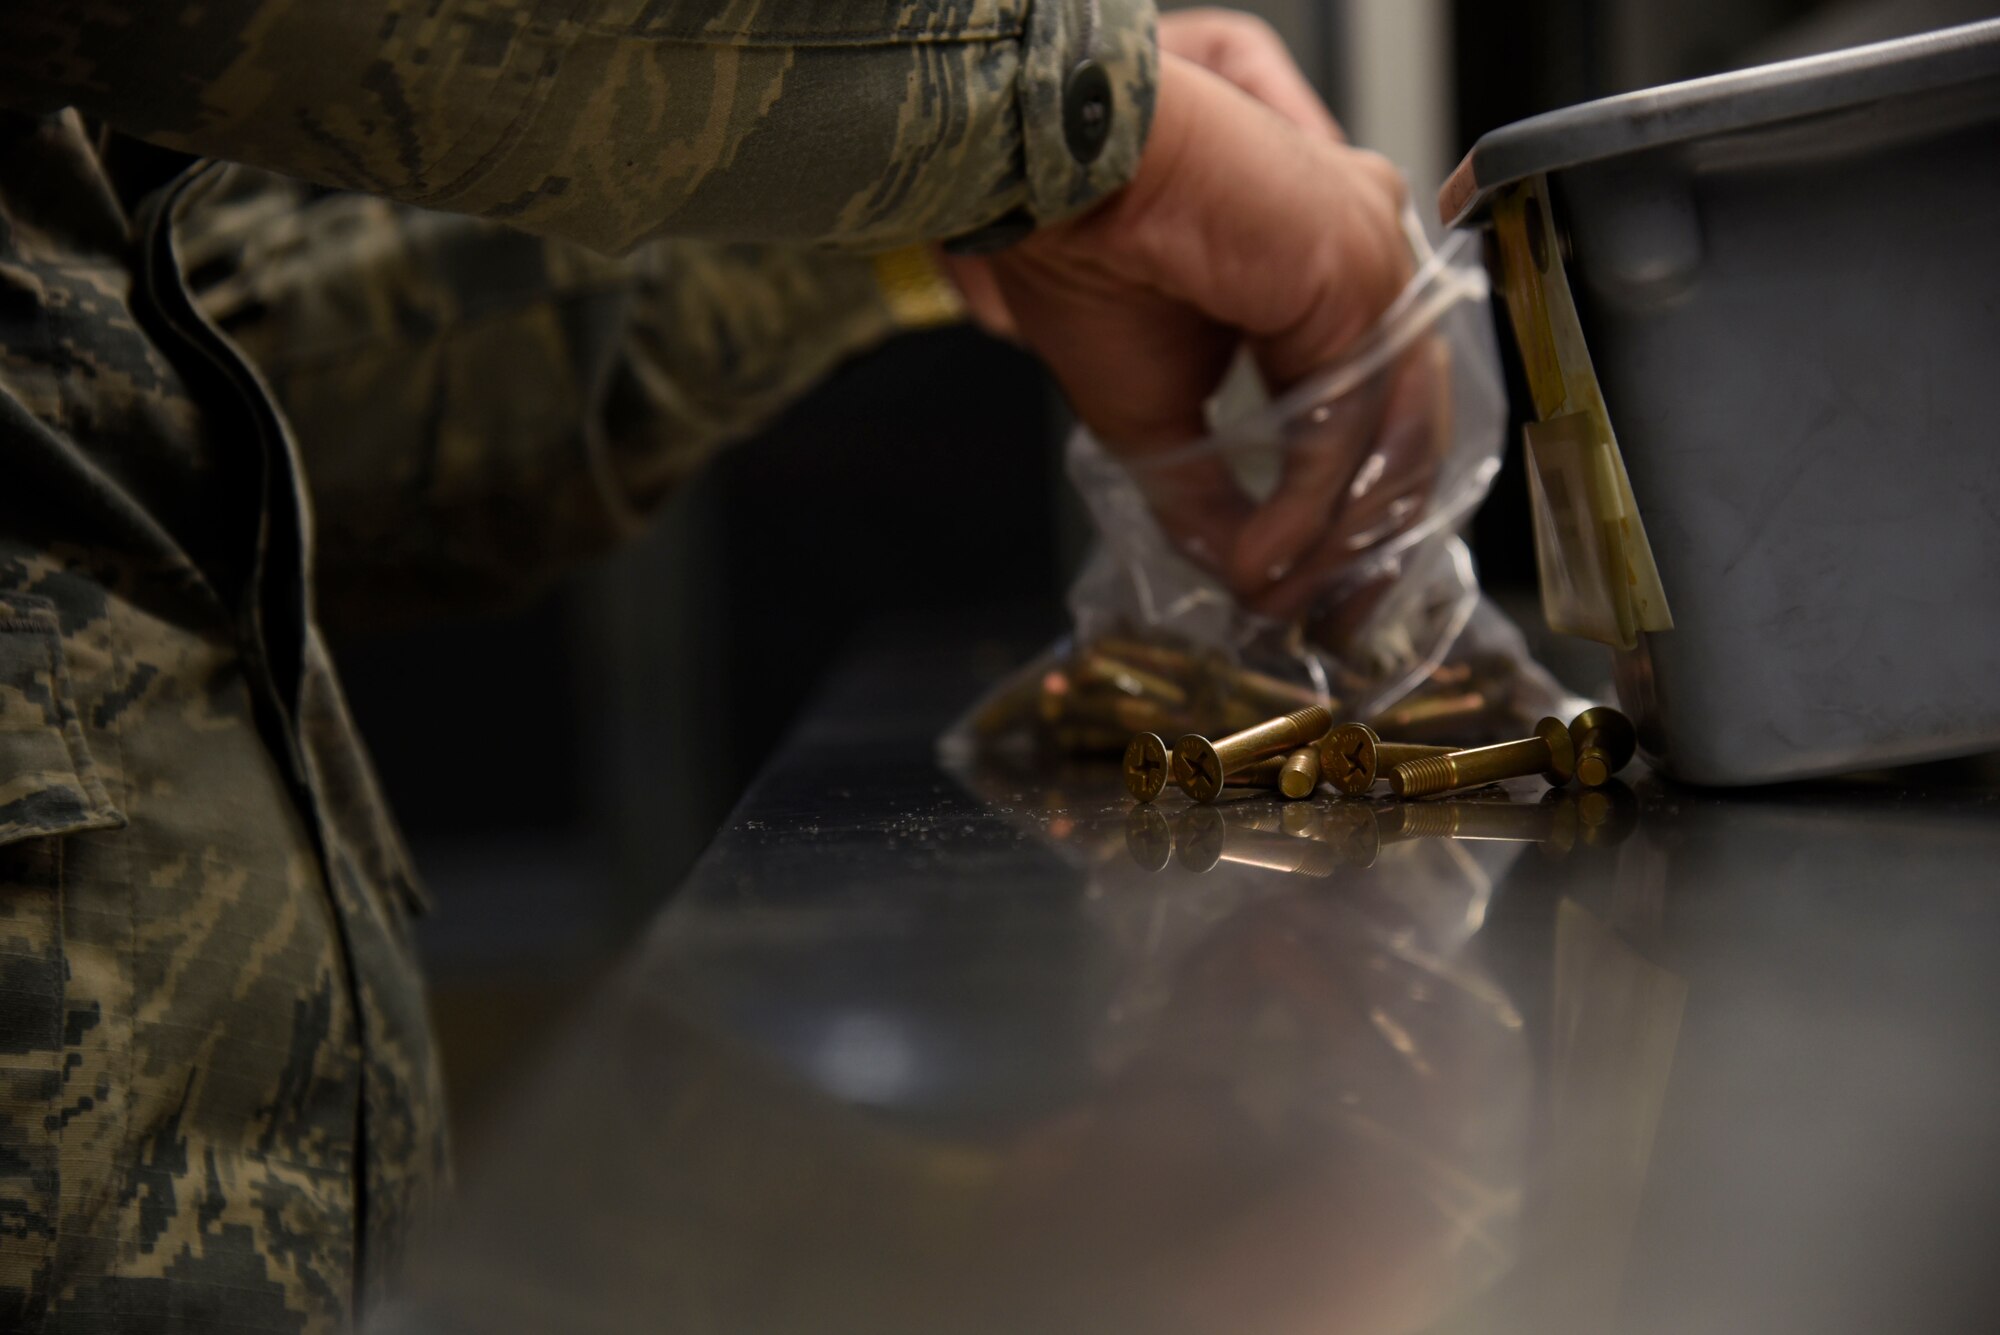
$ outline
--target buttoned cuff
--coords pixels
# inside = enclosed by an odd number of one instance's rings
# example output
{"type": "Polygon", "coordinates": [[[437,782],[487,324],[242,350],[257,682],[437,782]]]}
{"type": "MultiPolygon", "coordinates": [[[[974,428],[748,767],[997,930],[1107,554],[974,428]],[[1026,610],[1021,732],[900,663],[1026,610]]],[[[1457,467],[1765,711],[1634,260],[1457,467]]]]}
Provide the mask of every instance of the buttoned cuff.
{"type": "Polygon", "coordinates": [[[1018,82],[1026,203],[985,226],[946,243],[952,253],[987,253],[1009,246],[1040,226],[1080,213],[1129,181],[1136,171],[1153,117],[1157,76],[1156,14],[1153,0],[1032,0],[1024,33],[1018,82]]]}
{"type": "Polygon", "coordinates": [[[1034,0],[1029,15],[1020,89],[1026,174],[1031,208],[1038,222],[1046,223],[1078,213],[1132,179],[1152,120],[1157,76],[1154,0],[1034,0]]]}

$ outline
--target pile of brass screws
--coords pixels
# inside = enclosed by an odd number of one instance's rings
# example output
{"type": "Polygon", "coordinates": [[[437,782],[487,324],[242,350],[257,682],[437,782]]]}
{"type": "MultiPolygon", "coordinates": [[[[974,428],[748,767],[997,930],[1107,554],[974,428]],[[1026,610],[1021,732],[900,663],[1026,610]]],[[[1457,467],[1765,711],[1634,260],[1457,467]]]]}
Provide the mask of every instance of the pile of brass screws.
{"type": "MultiPolygon", "coordinates": [[[[1344,702],[1369,695],[1368,682],[1340,677],[1337,666],[1319,689],[1245,666],[1224,653],[1133,635],[1106,635],[1087,640],[991,697],[970,720],[977,740],[994,744],[1025,729],[1041,753],[1080,757],[1121,755],[1135,733],[1163,736],[1241,732],[1275,717],[1322,704],[1338,715],[1344,702]]],[[[1380,732],[1413,743],[1497,741],[1510,736],[1540,713],[1541,696],[1523,680],[1516,664],[1504,654],[1476,654],[1431,669],[1397,704],[1367,719],[1380,732]]],[[[1289,783],[1310,792],[1318,781],[1296,768],[1289,783]]],[[[1275,772],[1266,787],[1282,786],[1275,772]]]]}
{"type": "Polygon", "coordinates": [[[1541,718],[1531,737],[1464,749],[1440,745],[1383,741],[1369,725],[1349,722],[1334,726],[1329,709],[1315,703],[1213,740],[1195,733],[1182,734],[1169,750],[1161,734],[1143,731],[1129,741],[1123,757],[1127,791],[1141,802],[1153,802],[1172,783],[1199,805],[1215,801],[1225,789],[1274,790],[1292,801],[1311,797],[1323,784],[1346,796],[1363,796],[1384,780],[1397,798],[1416,799],[1454,793],[1510,779],[1540,776],[1556,788],[1575,780],[1587,788],[1603,788],[1632,758],[1637,744],[1633,726],[1623,713],[1603,707],[1587,710],[1566,726],[1558,718],[1541,718]]]}

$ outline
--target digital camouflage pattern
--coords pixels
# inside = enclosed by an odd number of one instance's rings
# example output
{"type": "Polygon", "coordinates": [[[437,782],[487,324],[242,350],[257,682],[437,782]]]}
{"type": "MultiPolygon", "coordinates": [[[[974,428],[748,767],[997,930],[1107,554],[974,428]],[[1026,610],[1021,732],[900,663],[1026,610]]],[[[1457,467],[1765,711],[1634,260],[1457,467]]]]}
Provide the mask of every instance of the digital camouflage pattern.
{"type": "Polygon", "coordinates": [[[128,220],[107,188],[77,116],[33,120],[0,114],[0,161],[34,188],[0,190],[0,458],[0,1061],[0,1328],[11,1330],[331,1329],[353,1313],[364,1267],[385,1264],[441,1179],[445,1152],[440,1092],[408,930],[417,887],[346,716],[304,598],[302,508],[276,416],[258,400],[223,392],[218,347],[184,298],[152,296],[172,262],[172,213],[128,220]]]}
{"type": "Polygon", "coordinates": [[[1018,210],[1045,221],[1084,207],[1131,174],[1150,114],[1153,58],[1149,0],[970,0],[920,5],[536,3],[532,0],[21,0],[1,7],[0,165],[0,1329],[44,1332],[337,1330],[373,1300],[445,1175],[444,1113],[409,927],[422,895],[352,727],[316,625],[315,578],[335,616],[411,615],[512,591],[560,562],[624,536],[715,445],[766,418],[842,356],[896,326],[869,251],[963,234],[1018,210]],[[488,221],[315,192],[242,169],[191,171],[167,185],[120,168],[123,140],[106,126],[173,149],[220,156],[488,221]],[[1109,68],[1117,94],[1110,144],[1088,167],[1068,158],[1059,117],[1063,77],[1087,54],[1109,68]]]}
{"type": "Polygon", "coordinates": [[[844,358],[895,331],[902,323],[883,294],[876,259],[838,250],[686,240],[654,242],[620,260],[476,219],[422,211],[355,194],[321,196],[284,179],[235,168],[183,228],[183,248],[203,306],[265,374],[297,434],[316,503],[319,613],[332,626],[374,624],[514,598],[574,561],[631,535],[716,447],[761,425],[844,358]]]}
{"type": "Polygon", "coordinates": [[[1076,211],[1131,175],[1151,112],[1150,0],[881,0],[837,4],[795,0],[210,0],[191,6],[140,0],[19,0],[0,11],[0,81],[14,105],[49,110],[70,104],[146,141],[433,208],[485,216],[615,253],[662,234],[742,240],[830,240],[879,249],[966,233],[1018,207],[1045,221],[1076,211]],[[1109,143],[1092,164],[1074,162],[1064,142],[1060,101],[1066,76],[1088,54],[1107,66],[1117,91],[1109,143]]]}

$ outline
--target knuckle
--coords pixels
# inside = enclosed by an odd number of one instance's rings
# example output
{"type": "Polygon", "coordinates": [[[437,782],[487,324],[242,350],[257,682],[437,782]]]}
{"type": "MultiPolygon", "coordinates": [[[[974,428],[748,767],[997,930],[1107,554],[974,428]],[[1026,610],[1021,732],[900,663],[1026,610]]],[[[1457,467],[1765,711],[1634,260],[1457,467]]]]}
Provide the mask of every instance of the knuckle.
{"type": "Polygon", "coordinates": [[[1268,48],[1283,52],[1288,50],[1276,27],[1263,16],[1238,10],[1229,9],[1219,11],[1242,42],[1247,45],[1268,48]]]}
{"type": "Polygon", "coordinates": [[[1409,196],[1409,185],[1402,171],[1385,155],[1371,149],[1354,149],[1356,163],[1363,177],[1388,196],[1391,203],[1400,208],[1409,196]]]}

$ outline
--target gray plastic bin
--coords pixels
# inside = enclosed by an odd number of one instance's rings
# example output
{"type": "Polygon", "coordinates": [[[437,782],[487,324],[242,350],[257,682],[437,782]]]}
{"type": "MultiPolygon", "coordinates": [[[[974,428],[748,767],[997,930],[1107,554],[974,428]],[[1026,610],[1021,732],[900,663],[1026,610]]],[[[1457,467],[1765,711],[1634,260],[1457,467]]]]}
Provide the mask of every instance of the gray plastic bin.
{"type": "Polygon", "coordinates": [[[1483,137],[1443,192],[1447,223],[1476,223],[1500,187],[1545,175],[1582,324],[1676,624],[1621,656],[1618,686],[1650,756],[1676,777],[1711,784],[1756,783],[2000,749],[2000,20],[1600,101],[1524,121],[1483,137]]]}

